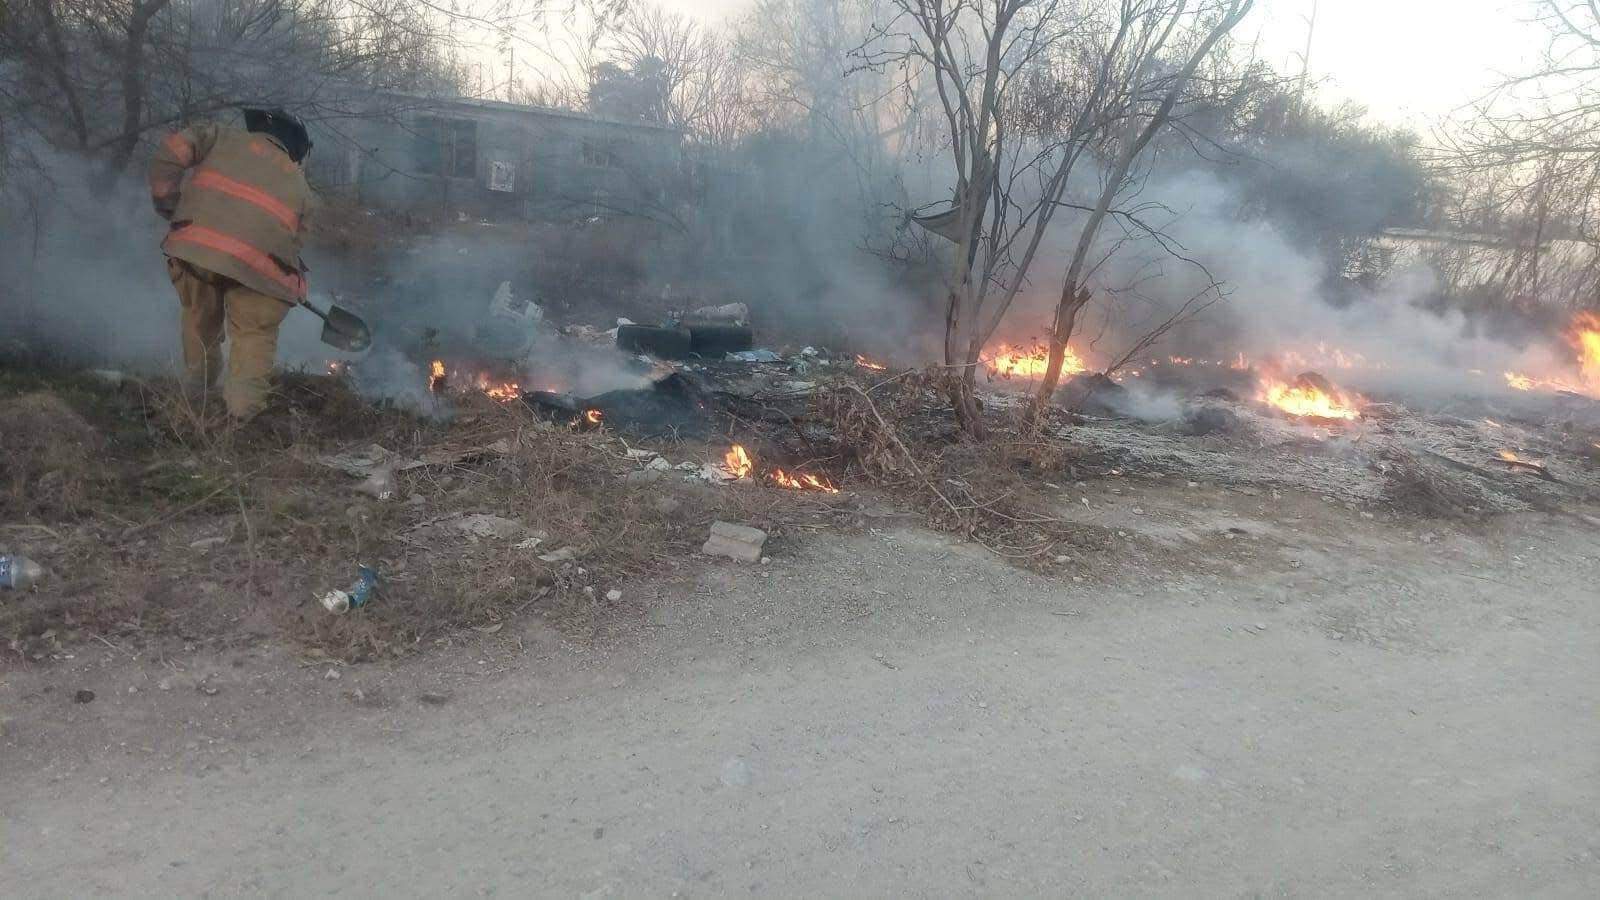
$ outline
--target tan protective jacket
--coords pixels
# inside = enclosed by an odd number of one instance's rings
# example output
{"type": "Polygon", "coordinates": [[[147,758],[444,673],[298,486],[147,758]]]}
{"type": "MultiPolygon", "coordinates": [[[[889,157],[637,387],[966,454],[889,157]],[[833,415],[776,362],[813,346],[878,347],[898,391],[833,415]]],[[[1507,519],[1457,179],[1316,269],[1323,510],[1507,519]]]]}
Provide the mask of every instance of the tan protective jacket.
{"type": "Polygon", "coordinates": [[[300,256],[306,216],[313,197],[301,169],[278,142],[267,135],[205,122],[171,134],[162,142],[150,164],[148,178],[156,210],[173,224],[162,248],[168,255],[227,277],[266,295],[293,302],[305,299],[306,282],[300,256]]]}

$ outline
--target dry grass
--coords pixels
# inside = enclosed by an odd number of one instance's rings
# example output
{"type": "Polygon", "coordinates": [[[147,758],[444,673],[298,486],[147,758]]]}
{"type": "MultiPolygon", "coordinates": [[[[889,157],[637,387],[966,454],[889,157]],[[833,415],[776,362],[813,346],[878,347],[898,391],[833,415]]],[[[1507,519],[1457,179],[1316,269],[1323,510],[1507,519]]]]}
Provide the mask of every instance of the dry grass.
{"type": "MultiPolygon", "coordinates": [[[[15,397],[5,402],[58,425],[52,432],[37,429],[27,452],[15,442],[5,449],[32,473],[44,464],[66,468],[60,484],[79,486],[40,506],[40,491],[23,492],[31,508],[9,499],[0,550],[27,553],[51,572],[41,588],[0,605],[0,634],[16,651],[35,656],[63,643],[94,638],[121,644],[168,640],[224,643],[283,637],[345,660],[402,654],[468,627],[488,627],[535,607],[572,632],[589,633],[630,612],[607,605],[604,594],[630,580],[669,575],[692,559],[713,518],[729,518],[781,532],[787,524],[831,517],[829,505],[755,485],[721,487],[686,483],[678,472],[648,486],[624,484],[625,472],[638,467],[617,438],[605,431],[581,433],[539,422],[522,406],[474,400],[451,424],[440,424],[370,407],[331,377],[287,376],[275,408],[245,428],[230,427],[212,403],[192,403],[166,384],[15,397]],[[406,458],[435,458],[435,463],[397,474],[397,496],[387,502],[355,492],[359,480],[318,462],[318,457],[376,443],[406,458]],[[379,600],[355,614],[331,616],[313,598],[354,580],[357,564],[375,565],[383,575],[379,600]],[[471,514],[495,515],[521,523],[517,537],[474,539],[454,524],[471,514]],[[578,553],[573,562],[541,562],[539,555],[570,546],[578,553]],[[537,549],[516,548],[527,537],[543,537],[537,549]]],[[[674,461],[697,453],[679,446],[674,461]]]]}
{"type": "Polygon", "coordinates": [[[0,401],[0,483],[5,491],[0,498],[0,518],[9,523],[80,514],[86,509],[105,478],[102,468],[95,463],[104,446],[102,436],[64,401],[50,392],[33,392],[0,401]]]}
{"type": "Polygon", "coordinates": [[[1104,548],[1108,543],[1106,534],[1054,515],[1047,482],[1073,478],[1074,463],[1069,449],[1013,416],[991,415],[988,441],[966,441],[953,426],[940,398],[947,395],[939,373],[918,373],[865,385],[838,383],[817,393],[816,415],[829,425],[838,451],[850,466],[880,485],[910,497],[935,529],[959,534],[1020,565],[1042,566],[1069,548],[1104,548]]]}
{"type": "Polygon", "coordinates": [[[1412,454],[1398,447],[1391,447],[1384,452],[1376,468],[1385,478],[1385,498],[1398,510],[1425,518],[1463,520],[1472,518],[1478,506],[1478,499],[1459,478],[1453,478],[1431,467],[1412,454]]]}

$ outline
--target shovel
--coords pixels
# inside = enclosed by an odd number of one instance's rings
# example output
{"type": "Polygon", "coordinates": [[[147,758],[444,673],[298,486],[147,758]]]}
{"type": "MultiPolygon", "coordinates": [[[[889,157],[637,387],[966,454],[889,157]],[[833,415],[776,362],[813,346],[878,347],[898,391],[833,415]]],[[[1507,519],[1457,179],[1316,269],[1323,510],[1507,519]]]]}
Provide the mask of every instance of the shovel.
{"type": "Polygon", "coordinates": [[[323,343],[340,350],[350,352],[360,352],[365,350],[371,345],[371,333],[367,323],[349,311],[332,303],[326,313],[312,306],[309,302],[302,300],[299,305],[309,310],[323,320],[324,324],[320,337],[323,343]]]}

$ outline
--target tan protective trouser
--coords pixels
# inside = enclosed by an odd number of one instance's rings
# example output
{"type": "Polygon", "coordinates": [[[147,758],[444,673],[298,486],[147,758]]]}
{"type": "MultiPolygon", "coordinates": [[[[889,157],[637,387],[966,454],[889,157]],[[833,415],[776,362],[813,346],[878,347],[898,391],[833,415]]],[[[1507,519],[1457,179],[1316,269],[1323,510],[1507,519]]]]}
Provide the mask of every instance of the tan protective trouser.
{"type": "Polygon", "coordinates": [[[289,311],[288,303],[260,293],[223,276],[171,257],[167,259],[168,271],[181,303],[181,334],[186,382],[191,389],[211,390],[219,374],[224,327],[229,344],[228,369],[222,392],[229,413],[237,419],[248,419],[262,408],[270,391],[269,377],[274,364],[279,326],[289,311]]]}

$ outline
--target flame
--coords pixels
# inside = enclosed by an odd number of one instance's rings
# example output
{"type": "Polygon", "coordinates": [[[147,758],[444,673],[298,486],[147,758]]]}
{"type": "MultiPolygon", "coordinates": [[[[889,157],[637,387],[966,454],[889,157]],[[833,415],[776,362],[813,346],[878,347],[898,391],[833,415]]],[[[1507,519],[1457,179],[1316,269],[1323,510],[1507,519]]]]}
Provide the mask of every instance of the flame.
{"type": "Polygon", "coordinates": [[[1352,420],[1359,417],[1359,398],[1350,397],[1335,389],[1331,392],[1325,391],[1302,376],[1292,384],[1269,379],[1262,382],[1258,398],[1262,402],[1293,416],[1331,419],[1352,420]]]}
{"type": "Polygon", "coordinates": [[[726,470],[736,478],[744,478],[749,476],[754,467],[752,459],[743,446],[734,443],[724,456],[724,463],[726,470]]]}
{"type": "Polygon", "coordinates": [[[328,362],[327,367],[328,374],[332,376],[339,376],[345,373],[348,369],[348,363],[336,360],[328,362]]]}
{"type": "Polygon", "coordinates": [[[602,411],[597,409],[590,409],[584,412],[584,418],[586,422],[592,425],[598,425],[602,423],[603,417],[602,411]]]}
{"type": "Polygon", "coordinates": [[[446,369],[443,360],[432,360],[430,369],[429,390],[433,392],[438,392],[444,385],[446,378],[446,369]]]}
{"type": "Polygon", "coordinates": [[[519,399],[522,393],[519,384],[512,382],[498,382],[492,381],[488,373],[480,373],[476,380],[476,387],[483,393],[490,398],[503,403],[519,399]]]}
{"type": "MultiPolygon", "coordinates": [[[[985,360],[992,374],[1007,378],[1015,377],[1035,380],[1043,377],[1048,367],[1049,349],[1046,345],[1038,345],[1031,349],[1024,349],[1005,344],[996,346],[994,353],[985,360]]],[[[1061,375],[1079,374],[1087,370],[1086,364],[1069,346],[1064,352],[1061,375]]]]}
{"type": "Polygon", "coordinates": [[[1243,352],[1239,352],[1229,368],[1239,371],[1244,371],[1250,369],[1250,364],[1243,352]]]}
{"type": "Polygon", "coordinates": [[[1517,453],[1507,450],[1503,450],[1498,453],[1500,459],[1509,462],[1517,462],[1521,461],[1517,453]]]}
{"type": "Polygon", "coordinates": [[[858,354],[855,358],[857,365],[862,368],[874,371],[883,371],[887,369],[886,365],[875,363],[858,354]]]}
{"type": "Polygon", "coordinates": [[[1589,393],[1600,397],[1600,316],[1592,312],[1584,312],[1577,315],[1568,334],[1568,339],[1578,354],[1578,361],[1583,381],[1589,393]]]}
{"type": "Polygon", "coordinates": [[[1519,391],[1545,390],[1562,391],[1600,398],[1600,316],[1592,312],[1582,312],[1575,316],[1564,337],[1575,352],[1579,378],[1574,382],[1555,377],[1540,377],[1518,372],[1506,371],[1504,375],[1508,386],[1519,391]]]}
{"type": "Polygon", "coordinates": [[[1503,428],[1504,426],[1493,419],[1485,418],[1484,423],[1489,426],[1495,428],[1503,428]]]}
{"type": "Polygon", "coordinates": [[[797,473],[790,475],[779,469],[775,469],[770,474],[771,479],[779,485],[793,490],[818,491],[837,495],[841,491],[818,476],[804,473],[797,473]]]}

